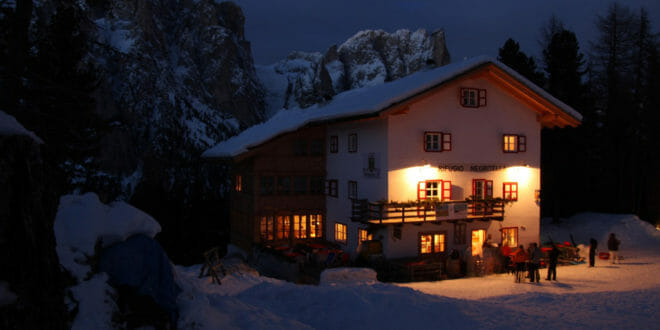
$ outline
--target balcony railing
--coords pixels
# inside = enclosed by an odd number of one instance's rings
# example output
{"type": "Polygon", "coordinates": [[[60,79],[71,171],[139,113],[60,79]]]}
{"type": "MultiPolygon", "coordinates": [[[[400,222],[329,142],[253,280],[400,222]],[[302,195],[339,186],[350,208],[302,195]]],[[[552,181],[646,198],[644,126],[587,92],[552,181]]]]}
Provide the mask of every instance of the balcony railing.
{"type": "Polygon", "coordinates": [[[352,201],[352,220],[356,222],[371,223],[377,224],[433,222],[457,220],[497,220],[502,221],[504,216],[504,201],[500,199],[483,200],[447,201],[424,201],[403,203],[397,202],[370,202],[365,199],[357,199],[352,201]]]}

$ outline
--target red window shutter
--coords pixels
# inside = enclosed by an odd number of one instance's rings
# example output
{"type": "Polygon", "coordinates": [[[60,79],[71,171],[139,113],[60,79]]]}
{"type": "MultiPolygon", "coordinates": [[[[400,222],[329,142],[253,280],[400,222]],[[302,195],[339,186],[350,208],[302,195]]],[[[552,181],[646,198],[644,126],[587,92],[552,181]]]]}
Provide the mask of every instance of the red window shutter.
{"type": "Polygon", "coordinates": [[[518,139],[518,152],[525,152],[526,150],[526,136],[522,135],[519,135],[517,141],[518,139]]]}
{"type": "Polygon", "coordinates": [[[442,146],[441,150],[444,151],[451,151],[452,149],[452,138],[451,133],[442,133],[442,146]]]}
{"type": "Polygon", "coordinates": [[[420,181],[422,182],[418,182],[418,186],[417,195],[418,200],[422,200],[426,199],[426,182],[424,181],[420,181]]]}
{"type": "Polygon", "coordinates": [[[442,181],[442,200],[451,200],[451,181],[442,181]]]}
{"type": "Polygon", "coordinates": [[[487,104],[487,93],[485,89],[479,89],[478,94],[479,92],[479,97],[478,106],[486,106],[487,104]]]}
{"type": "Polygon", "coordinates": [[[511,199],[515,201],[517,201],[518,197],[518,184],[516,183],[511,183],[511,199]]]}

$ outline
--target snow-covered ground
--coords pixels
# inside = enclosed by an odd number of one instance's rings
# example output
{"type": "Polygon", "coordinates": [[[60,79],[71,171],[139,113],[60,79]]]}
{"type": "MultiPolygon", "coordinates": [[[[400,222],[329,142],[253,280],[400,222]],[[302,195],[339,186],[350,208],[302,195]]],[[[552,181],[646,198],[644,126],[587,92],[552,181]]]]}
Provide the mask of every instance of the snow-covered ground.
{"type": "Polygon", "coordinates": [[[177,269],[185,292],[179,297],[181,317],[179,324],[182,328],[270,328],[358,329],[363,328],[394,329],[427,327],[461,329],[487,328],[617,328],[660,329],[660,241],[660,232],[633,216],[623,215],[581,214],[565,221],[561,226],[543,223],[544,235],[549,234],[556,240],[569,240],[571,232],[579,243],[592,236],[600,240],[601,251],[605,251],[606,239],[611,231],[616,232],[622,241],[620,254],[624,257],[620,264],[613,265],[603,260],[597,260],[595,269],[584,264],[558,267],[558,281],[543,281],[539,284],[514,283],[512,275],[500,274],[483,277],[420,283],[390,284],[376,282],[374,273],[355,270],[337,270],[318,286],[298,285],[259,276],[255,273],[231,266],[221,286],[210,284],[208,279],[197,279],[198,267],[177,269]]]}
{"type": "MultiPolygon", "coordinates": [[[[228,257],[223,261],[227,272],[220,285],[211,283],[210,278],[198,278],[200,266],[185,267],[177,266],[177,282],[183,290],[178,298],[179,314],[178,327],[183,329],[407,329],[424,327],[460,329],[491,328],[612,328],[660,329],[660,233],[652,226],[630,215],[609,215],[585,213],[566,220],[559,226],[542,223],[542,240],[549,235],[556,241],[568,241],[571,233],[579,244],[593,237],[599,240],[599,250],[604,251],[608,234],[614,231],[622,241],[620,254],[624,257],[620,264],[613,265],[603,260],[597,260],[595,269],[584,264],[558,267],[558,281],[543,281],[539,284],[514,283],[512,275],[499,274],[478,278],[399,284],[379,283],[372,270],[356,268],[334,269],[323,273],[320,286],[300,285],[261,276],[236,257],[228,257]]],[[[111,328],[110,317],[114,304],[108,302],[106,274],[98,274],[73,288],[76,297],[85,301],[73,327],[111,328]]],[[[83,210],[95,209],[111,215],[112,210],[98,203],[94,196],[84,196],[71,205],[83,210]],[[85,208],[76,202],[91,205],[85,208]]],[[[142,226],[122,226],[127,233],[141,227],[153,234],[155,227],[141,214],[133,218],[142,221],[142,226]]],[[[73,241],[58,233],[58,246],[73,241]]],[[[61,206],[60,217],[65,214],[74,214],[61,206]]],[[[87,231],[98,237],[106,237],[95,231],[87,231]]],[[[113,237],[124,236],[115,229],[113,237]]],[[[112,205],[125,210],[129,209],[121,205],[112,205]]],[[[98,229],[105,226],[88,226],[98,229]]]]}

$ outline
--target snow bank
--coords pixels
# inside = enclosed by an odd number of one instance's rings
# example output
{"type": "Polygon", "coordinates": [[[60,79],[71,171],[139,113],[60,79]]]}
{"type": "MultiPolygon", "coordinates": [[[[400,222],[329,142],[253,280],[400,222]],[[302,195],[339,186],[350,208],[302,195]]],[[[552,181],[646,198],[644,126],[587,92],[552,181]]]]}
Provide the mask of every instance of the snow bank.
{"type": "Polygon", "coordinates": [[[74,299],[78,302],[78,312],[72,325],[72,330],[97,329],[114,329],[112,321],[112,314],[117,308],[112,297],[115,291],[112,287],[107,284],[108,276],[104,273],[100,273],[87,280],[71,288],[74,299]]]}
{"type": "Polygon", "coordinates": [[[26,129],[12,116],[0,110],[0,135],[24,135],[29,137],[39,144],[45,143],[37,136],[33,132],[26,129]]]}
{"type": "Polygon", "coordinates": [[[320,278],[320,283],[323,285],[350,284],[373,284],[377,282],[377,274],[373,269],[365,268],[331,268],[323,271],[320,278]]]}
{"type": "Polygon", "coordinates": [[[622,254],[627,254],[632,253],[636,254],[651,250],[660,251],[660,232],[655,230],[654,226],[640,219],[634,215],[607,214],[591,213],[581,213],[566,219],[562,219],[561,223],[557,225],[551,223],[551,219],[542,219],[542,224],[541,241],[544,242],[551,238],[556,241],[570,241],[570,236],[572,233],[576,244],[584,244],[588,246],[590,237],[595,238],[598,242],[598,247],[600,251],[607,251],[607,243],[610,233],[614,233],[621,242],[620,249],[622,254]]]}
{"type": "Polygon", "coordinates": [[[150,216],[126,203],[121,201],[106,205],[100,202],[97,195],[93,193],[87,193],[83,195],[67,195],[61,197],[59,206],[54,225],[54,230],[57,244],[56,249],[61,265],[71,272],[79,280],[84,279],[91,270],[90,266],[86,263],[86,259],[94,254],[94,246],[99,239],[104,247],[123,240],[131,236],[140,233],[148,235],[153,238],[161,229],[160,225],[150,216]]]}

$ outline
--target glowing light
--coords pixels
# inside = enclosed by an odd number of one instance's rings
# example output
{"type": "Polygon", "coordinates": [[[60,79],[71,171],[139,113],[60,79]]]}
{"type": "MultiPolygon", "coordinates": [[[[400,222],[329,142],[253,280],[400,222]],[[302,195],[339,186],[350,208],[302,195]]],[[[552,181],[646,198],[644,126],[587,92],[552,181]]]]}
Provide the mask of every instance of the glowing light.
{"type": "Polygon", "coordinates": [[[518,185],[526,185],[531,177],[531,168],[528,166],[514,166],[506,169],[505,174],[507,180],[520,183],[518,185]]]}

